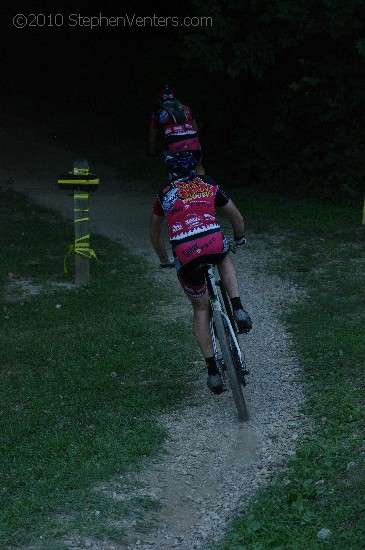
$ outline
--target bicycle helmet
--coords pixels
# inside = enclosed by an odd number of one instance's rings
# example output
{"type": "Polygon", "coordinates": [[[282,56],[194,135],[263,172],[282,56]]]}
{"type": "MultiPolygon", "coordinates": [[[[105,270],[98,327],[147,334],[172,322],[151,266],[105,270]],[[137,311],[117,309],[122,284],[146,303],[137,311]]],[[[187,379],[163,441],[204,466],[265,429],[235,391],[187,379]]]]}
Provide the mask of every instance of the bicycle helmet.
{"type": "Polygon", "coordinates": [[[165,84],[160,90],[158,94],[158,98],[162,101],[171,99],[175,99],[176,95],[176,91],[174,87],[169,84],[165,84]]]}
{"type": "Polygon", "coordinates": [[[197,160],[192,151],[184,151],[173,153],[169,151],[164,152],[164,164],[168,169],[171,174],[178,176],[185,176],[190,174],[194,169],[197,164],[197,160]]]}

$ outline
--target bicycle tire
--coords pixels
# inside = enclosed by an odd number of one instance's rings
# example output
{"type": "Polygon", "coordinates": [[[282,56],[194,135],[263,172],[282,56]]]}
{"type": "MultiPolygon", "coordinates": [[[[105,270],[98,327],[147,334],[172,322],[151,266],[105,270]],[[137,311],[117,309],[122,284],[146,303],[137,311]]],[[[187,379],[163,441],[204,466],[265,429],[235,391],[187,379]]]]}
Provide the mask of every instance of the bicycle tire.
{"type": "MultiPolygon", "coordinates": [[[[233,329],[234,333],[237,339],[238,333],[237,326],[233,316],[233,313],[227,291],[221,279],[218,284],[223,302],[224,308],[233,329]]],[[[234,354],[233,359],[234,365],[241,371],[240,376],[241,384],[245,387],[247,384],[245,378],[245,374],[248,374],[248,370],[247,370],[244,351],[240,348],[242,361],[239,358],[237,352],[234,354]]],[[[231,349],[233,349],[234,343],[231,335],[229,332],[228,336],[229,342],[231,349]]]]}
{"type": "Polygon", "coordinates": [[[222,316],[220,312],[214,309],[213,314],[213,321],[217,338],[218,340],[228,376],[228,378],[240,421],[244,421],[248,419],[248,412],[242,391],[242,387],[238,372],[235,367],[227,337],[226,331],[224,327],[222,316]]]}
{"type": "Polygon", "coordinates": [[[226,289],[221,279],[218,283],[218,284],[221,294],[225,310],[233,328],[235,335],[238,333],[236,323],[234,319],[232,310],[226,289]]]}

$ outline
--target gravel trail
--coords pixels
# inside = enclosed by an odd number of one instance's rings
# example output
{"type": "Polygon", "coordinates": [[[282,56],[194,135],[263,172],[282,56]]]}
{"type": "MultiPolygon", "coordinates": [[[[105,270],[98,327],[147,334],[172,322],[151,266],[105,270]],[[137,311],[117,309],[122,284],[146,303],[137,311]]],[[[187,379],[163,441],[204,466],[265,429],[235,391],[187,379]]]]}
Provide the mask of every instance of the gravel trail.
{"type": "MultiPolygon", "coordinates": [[[[144,534],[133,519],[127,525],[127,542],[122,545],[74,537],[67,540],[67,547],[75,549],[89,548],[93,550],[122,549],[162,550],[177,548],[181,550],[204,549],[219,542],[238,508],[244,506],[260,487],[268,483],[274,473],[284,468],[288,457],[293,453],[306,428],[306,419],[298,412],[303,399],[301,387],[302,372],[292,346],[291,337],[278,317],[282,310],[304,297],[298,289],[265,272],[266,261],[276,246],[275,240],[268,235],[255,235],[247,227],[248,246],[235,259],[242,297],[255,325],[250,334],[241,336],[251,372],[245,394],[251,420],[243,424],[238,421],[229,391],[219,396],[210,395],[206,387],[206,376],[202,362],[196,361],[201,377],[195,384],[195,396],[187,400],[186,406],[182,412],[162,417],[161,422],[169,434],[164,448],[160,454],[147,462],[139,476],[122,478],[112,486],[103,486],[102,490],[112,498],[125,500],[136,496],[147,495],[161,502],[161,508],[151,513],[152,528],[144,534]]],[[[105,172],[99,190],[90,200],[91,233],[99,233],[128,245],[134,251],[144,255],[146,259],[156,264],[156,259],[149,243],[148,228],[153,189],[150,182],[125,182],[105,172]]],[[[26,170],[16,172],[8,168],[0,170],[0,183],[3,188],[10,188],[28,195],[35,203],[58,210],[67,218],[72,218],[72,198],[68,192],[57,190],[57,170],[52,179],[50,173],[28,175],[26,170]]],[[[156,284],[168,285],[176,294],[177,311],[170,314],[191,316],[190,305],[180,292],[174,273],[163,274],[156,270],[156,284]]],[[[65,160],[59,154],[58,165],[65,160]]]]}

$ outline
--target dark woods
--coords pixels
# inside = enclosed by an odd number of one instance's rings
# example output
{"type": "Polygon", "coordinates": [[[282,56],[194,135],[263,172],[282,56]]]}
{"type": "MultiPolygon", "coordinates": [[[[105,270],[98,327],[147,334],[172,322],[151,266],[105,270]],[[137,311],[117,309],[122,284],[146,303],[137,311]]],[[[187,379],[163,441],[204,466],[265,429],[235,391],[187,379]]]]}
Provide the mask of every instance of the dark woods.
{"type": "Polygon", "coordinates": [[[186,34],[184,56],[202,70],[216,75],[213,86],[196,95],[205,127],[204,140],[224,164],[230,167],[233,177],[237,184],[256,184],[271,190],[320,195],[332,199],[350,202],[363,193],[365,170],[364,154],[365,136],[364,122],[365,106],[365,4],[360,0],[332,0],[218,1],[194,0],[195,14],[212,16],[212,26],[193,30],[186,34]]]}
{"type": "Polygon", "coordinates": [[[105,0],[102,8],[79,7],[69,0],[49,2],[34,1],[30,10],[29,2],[18,0],[5,8],[2,20],[2,35],[5,46],[0,62],[3,81],[2,98],[17,98],[26,119],[49,120],[51,110],[57,113],[61,125],[67,112],[74,111],[75,128],[87,126],[88,137],[93,131],[99,139],[121,142],[132,143],[136,153],[145,154],[150,112],[155,108],[156,92],[164,82],[172,82],[177,88],[179,99],[191,106],[199,124],[206,168],[216,177],[224,177],[224,184],[251,185],[285,194],[320,195],[328,199],[352,202],[362,195],[365,172],[364,154],[365,38],[365,3],[360,0],[192,0],[177,5],[161,2],[155,7],[141,3],[130,9],[105,0]],[[58,13],[57,19],[47,16],[37,20],[44,26],[15,28],[12,20],[17,13],[49,13],[58,13]],[[101,24],[90,29],[89,16],[99,17],[101,24]],[[121,16],[119,25],[111,25],[116,16],[121,16]],[[182,25],[186,16],[190,17],[190,25],[182,25]],[[137,17],[146,17],[142,24],[137,24],[137,17]]]}

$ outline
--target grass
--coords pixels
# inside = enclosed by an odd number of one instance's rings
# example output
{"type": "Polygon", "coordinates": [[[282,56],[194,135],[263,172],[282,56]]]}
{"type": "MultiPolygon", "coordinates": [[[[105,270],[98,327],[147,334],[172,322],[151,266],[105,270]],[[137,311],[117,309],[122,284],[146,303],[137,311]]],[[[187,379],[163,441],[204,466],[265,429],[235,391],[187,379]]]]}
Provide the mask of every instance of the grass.
{"type": "MultiPolygon", "coordinates": [[[[176,406],[183,397],[179,379],[186,371],[187,358],[192,357],[188,327],[179,323],[172,332],[167,321],[153,322],[152,311],[158,313],[159,289],[151,287],[149,272],[137,257],[132,257],[120,246],[98,236],[91,239],[99,259],[92,264],[92,284],[78,290],[54,289],[50,283],[68,282],[71,278],[62,274],[63,254],[74,229],[53,213],[33,206],[17,195],[6,193],[1,195],[0,214],[2,237],[0,281],[7,293],[20,294],[8,287],[9,281],[22,277],[51,290],[34,297],[2,302],[0,440],[1,541],[4,548],[30,545],[46,550],[65,548],[64,539],[71,531],[101,539],[120,540],[123,536],[122,518],[137,517],[142,521],[144,512],[157,504],[148,498],[117,502],[94,490],[96,486],[139,467],[142,459],[153,455],[166,437],[156,421],[159,414],[176,406]],[[176,345],[180,354],[169,353],[176,345]],[[150,367],[153,358],[153,378],[150,367]]],[[[248,189],[231,193],[246,217],[248,238],[251,232],[275,237],[270,247],[270,271],[306,289],[307,299],[282,315],[291,332],[305,373],[306,412],[314,421],[314,431],[300,445],[285,470],[239,514],[220,550],[291,550],[327,547],[343,550],[357,550],[364,547],[365,456],[364,419],[364,229],[361,225],[361,209],[261,196],[248,189]],[[321,528],[330,529],[330,536],[322,541],[317,535],[321,528]]]]}
{"type": "Polygon", "coordinates": [[[282,239],[280,246],[272,247],[270,271],[306,289],[307,299],[282,316],[293,335],[296,348],[305,372],[306,412],[314,421],[314,432],[299,446],[296,453],[289,461],[286,471],[276,477],[268,488],[261,490],[256,499],[240,513],[223,544],[218,547],[222,550],[287,550],[327,548],[355,550],[365,547],[364,505],[365,499],[365,464],[364,399],[365,377],[364,365],[365,349],[364,328],[365,322],[364,265],[365,250],[364,229],[361,225],[361,207],[357,210],[346,206],[332,206],[310,201],[294,201],[256,196],[248,190],[235,193],[234,199],[246,214],[249,230],[265,231],[282,239]],[[323,540],[317,536],[321,529],[329,529],[330,535],[323,540]]]}
{"type": "Polygon", "coordinates": [[[77,531],[82,536],[122,540],[123,534],[122,519],[132,516],[142,519],[144,511],[155,505],[149,498],[118,502],[95,490],[96,485],[136,469],[143,459],[156,452],[166,435],[157,420],[160,414],[178,406],[188,390],[186,383],[186,365],[196,352],[191,347],[190,332],[183,322],[175,323],[172,331],[171,322],[159,315],[159,299],[166,301],[166,295],[152,285],[149,271],[142,259],[132,256],[119,245],[101,237],[93,236],[91,245],[97,251],[98,261],[91,264],[91,283],[85,287],[69,289],[54,284],[73,282],[72,274],[63,275],[63,256],[66,246],[73,239],[73,227],[53,212],[35,207],[24,198],[10,192],[2,192],[0,204],[1,233],[2,237],[0,282],[5,293],[0,305],[2,330],[0,336],[1,361],[0,402],[0,539],[2,548],[22,547],[32,544],[39,548],[66,548],[62,541],[68,533],[77,531]],[[42,287],[45,291],[34,297],[24,296],[9,283],[25,280],[42,287]],[[176,347],[180,353],[170,353],[176,347]]]}

